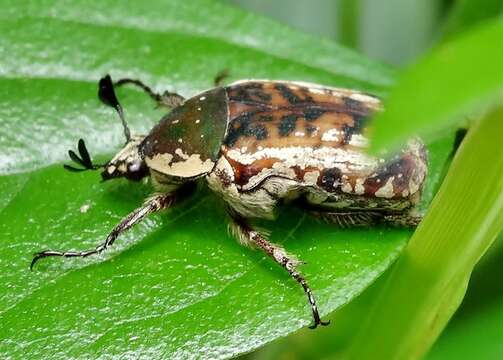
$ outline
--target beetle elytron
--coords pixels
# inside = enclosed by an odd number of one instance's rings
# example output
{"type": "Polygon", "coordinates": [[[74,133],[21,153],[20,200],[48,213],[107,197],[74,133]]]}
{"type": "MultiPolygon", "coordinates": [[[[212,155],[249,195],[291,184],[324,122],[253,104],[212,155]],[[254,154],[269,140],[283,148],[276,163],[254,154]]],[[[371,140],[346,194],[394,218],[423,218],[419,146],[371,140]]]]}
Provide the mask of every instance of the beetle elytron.
{"type": "Polygon", "coordinates": [[[254,229],[249,220],[255,218],[274,219],[277,205],[286,202],[300,205],[308,212],[340,226],[367,226],[378,223],[414,227],[421,218],[414,214],[414,205],[418,202],[427,171],[426,147],[417,139],[411,139],[405,147],[391,159],[385,160],[366,154],[367,140],[367,119],[382,106],[377,98],[352,90],[332,88],[301,82],[258,80],[244,80],[225,86],[218,86],[186,100],[176,93],[157,94],[137,79],[120,79],[115,85],[132,84],[140,87],[159,103],[173,109],[145,136],[131,136],[124,118],[122,108],[115,95],[111,78],[107,75],[99,82],[99,98],[117,110],[123,123],[126,145],[106,165],[93,165],[82,139],[78,146],[80,157],[70,150],[70,157],[85,169],[64,165],[67,169],[75,171],[103,168],[102,175],[104,180],[123,177],[137,181],[149,175],[158,192],[121,221],[111,232],[103,243],[88,251],[44,251],[36,253],[31,265],[41,258],[50,256],[83,257],[100,253],[112,245],[118,236],[152,213],[169,207],[195,180],[204,179],[212,190],[222,197],[227,206],[233,232],[241,243],[261,249],[287,271],[303,288],[310,304],[314,321],[312,327],[329,324],[320,319],[315,299],[307,282],[297,270],[300,261],[286,252],[282,247],[268,241],[265,235],[254,229]]]}

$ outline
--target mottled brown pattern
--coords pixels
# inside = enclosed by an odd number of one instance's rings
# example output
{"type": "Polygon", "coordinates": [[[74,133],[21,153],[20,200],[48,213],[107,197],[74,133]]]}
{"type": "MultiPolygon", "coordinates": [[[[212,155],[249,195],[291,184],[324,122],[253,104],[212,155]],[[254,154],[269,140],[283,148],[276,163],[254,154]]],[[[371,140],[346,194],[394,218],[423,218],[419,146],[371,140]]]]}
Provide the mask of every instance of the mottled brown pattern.
{"type": "Polygon", "coordinates": [[[230,124],[224,144],[229,148],[241,148],[246,147],[247,152],[255,152],[259,146],[264,147],[304,146],[315,147],[325,146],[338,147],[348,146],[353,134],[361,134],[365,132],[366,121],[374,109],[367,104],[350,98],[342,93],[322,92],[312,92],[306,87],[291,85],[290,83],[272,82],[252,82],[235,85],[227,88],[229,103],[229,118],[230,124]],[[337,141],[323,141],[322,137],[325,131],[335,129],[340,131],[337,141]]]}
{"type": "MultiPolygon", "coordinates": [[[[250,179],[254,176],[258,174],[264,169],[270,169],[275,163],[279,161],[278,159],[272,158],[263,159],[255,161],[252,165],[244,165],[232,159],[233,158],[225,157],[233,169],[234,177],[234,184],[241,186],[246,185],[250,179]]],[[[225,152],[223,155],[225,156],[225,152]]]]}
{"type": "Polygon", "coordinates": [[[419,160],[409,153],[404,153],[400,156],[391,160],[378,169],[375,174],[365,179],[363,186],[364,186],[366,196],[374,196],[376,192],[380,189],[392,178],[393,189],[395,198],[403,197],[404,191],[408,191],[410,182],[412,178],[416,174],[415,170],[418,166],[417,161],[419,160]]]}
{"type": "Polygon", "coordinates": [[[243,161],[260,150],[302,148],[307,150],[306,156],[315,151],[329,148],[360,152],[364,152],[367,120],[379,106],[379,102],[368,98],[364,101],[364,95],[348,90],[310,89],[302,85],[270,81],[241,83],[226,88],[229,106],[229,124],[221,153],[232,166],[236,184],[244,190],[258,185],[264,175],[256,176],[262,172],[288,178],[306,184],[309,175],[309,184],[314,183],[321,189],[330,193],[338,193],[363,199],[377,196],[376,203],[393,205],[393,201],[410,197],[409,191],[412,182],[421,185],[424,180],[424,170],[417,171],[418,167],[426,163],[426,154],[424,148],[415,154],[409,149],[401,152],[391,160],[382,163],[380,167],[359,167],[357,163],[349,163],[343,158],[335,158],[333,166],[326,168],[294,165],[285,166],[280,159],[272,157],[243,161]],[[352,166],[349,170],[343,173],[342,169],[345,165],[352,166]],[[391,184],[382,189],[391,178],[391,184]],[[229,151],[233,151],[233,155],[229,156],[229,151]],[[381,189],[380,195],[375,194],[381,189]]]}

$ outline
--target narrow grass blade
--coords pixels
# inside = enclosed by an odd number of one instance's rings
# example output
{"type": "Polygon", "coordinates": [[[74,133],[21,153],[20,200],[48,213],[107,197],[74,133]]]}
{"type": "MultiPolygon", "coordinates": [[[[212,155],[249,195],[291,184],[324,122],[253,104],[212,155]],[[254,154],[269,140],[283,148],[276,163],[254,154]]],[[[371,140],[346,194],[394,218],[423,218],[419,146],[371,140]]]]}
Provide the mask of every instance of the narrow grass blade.
{"type": "Polygon", "coordinates": [[[503,228],[503,149],[500,142],[503,137],[503,108],[478,122],[468,134],[453,162],[452,166],[426,217],[419,227],[402,255],[394,266],[387,282],[382,288],[367,319],[349,351],[349,357],[353,359],[391,359],[418,358],[425,353],[456,309],[466,288],[466,281],[476,263],[503,228]]]}

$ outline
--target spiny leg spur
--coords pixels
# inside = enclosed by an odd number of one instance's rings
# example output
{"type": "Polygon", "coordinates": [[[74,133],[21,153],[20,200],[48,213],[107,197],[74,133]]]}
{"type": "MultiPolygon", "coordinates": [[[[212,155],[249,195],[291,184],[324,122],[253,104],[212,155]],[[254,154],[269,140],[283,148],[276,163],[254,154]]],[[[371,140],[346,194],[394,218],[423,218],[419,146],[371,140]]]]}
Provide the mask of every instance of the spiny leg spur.
{"type": "Polygon", "coordinates": [[[295,280],[302,286],[310,304],[314,323],[308,328],[315,329],[318,325],[327,326],[331,321],[322,321],[319,314],[315,298],[307,282],[301,274],[296,270],[296,266],[301,262],[288,254],[282,247],[270,242],[269,240],[251,227],[245,219],[230,211],[230,215],[232,219],[234,228],[238,234],[236,234],[246,242],[262,250],[286,270],[294,280],[295,280]]]}

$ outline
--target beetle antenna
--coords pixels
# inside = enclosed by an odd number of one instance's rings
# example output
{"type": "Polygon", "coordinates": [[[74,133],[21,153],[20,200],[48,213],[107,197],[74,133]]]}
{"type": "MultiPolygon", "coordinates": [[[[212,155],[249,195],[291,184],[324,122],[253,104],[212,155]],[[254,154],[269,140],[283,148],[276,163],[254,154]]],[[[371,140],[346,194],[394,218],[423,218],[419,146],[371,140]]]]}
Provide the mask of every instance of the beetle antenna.
{"type": "Polygon", "coordinates": [[[69,165],[64,164],[64,168],[70,171],[75,172],[79,172],[87,170],[95,170],[103,167],[105,165],[93,164],[90,156],[83,139],[79,139],[78,144],[78,150],[80,157],[72,150],[68,150],[69,158],[77,164],[83,167],[83,168],[74,167],[69,165]]]}
{"type": "Polygon", "coordinates": [[[99,82],[98,97],[104,104],[114,108],[117,112],[121,120],[124,130],[124,134],[126,138],[126,143],[131,140],[131,136],[130,131],[125,119],[122,107],[119,102],[116,96],[113,85],[111,77],[107,74],[105,77],[101,78],[99,82]]]}

